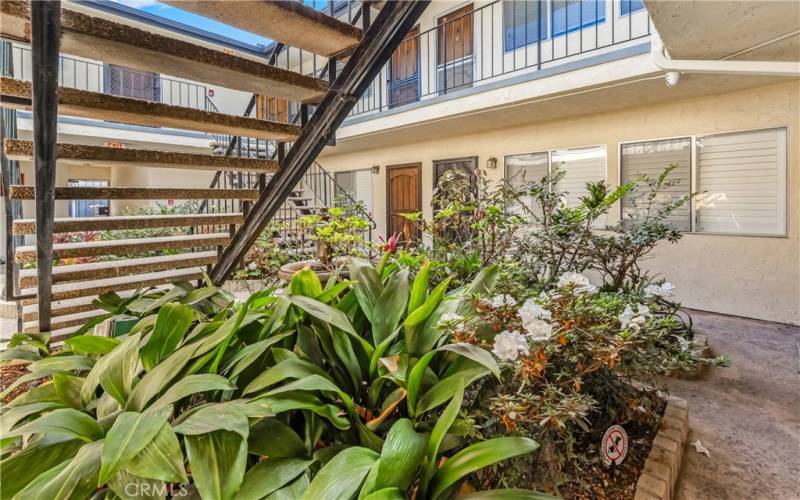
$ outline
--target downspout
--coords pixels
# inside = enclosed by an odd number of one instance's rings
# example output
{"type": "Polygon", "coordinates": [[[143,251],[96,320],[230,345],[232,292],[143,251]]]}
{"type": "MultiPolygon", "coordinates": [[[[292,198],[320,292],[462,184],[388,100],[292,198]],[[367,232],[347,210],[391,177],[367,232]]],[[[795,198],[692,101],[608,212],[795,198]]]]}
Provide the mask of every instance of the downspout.
{"type": "MultiPolygon", "coordinates": [[[[660,36],[656,34],[651,38],[651,52],[654,64],[658,67],[668,72],[668,81],[671,73],[704,73],[750,75],[800,77],[800,62],[768,61],[762,61],[720,60],[682,60],[669,58],[660,36]]],[[[798,34],[800,31],[786,34],[752,48],[737,52],[727,57],[733,57],[798,34]]],[[[673,75],[674,83],[677,83],[677,78],[673,75]]]]}

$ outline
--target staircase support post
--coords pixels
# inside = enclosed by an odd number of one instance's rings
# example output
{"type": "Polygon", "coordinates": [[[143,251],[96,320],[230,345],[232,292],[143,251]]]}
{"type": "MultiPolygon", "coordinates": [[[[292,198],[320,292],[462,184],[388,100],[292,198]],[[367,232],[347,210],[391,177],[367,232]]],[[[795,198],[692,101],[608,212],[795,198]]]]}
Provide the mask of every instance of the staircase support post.
{"type": "Polygon", "coordinates": [[[270,182],[266,191],[251,208],[250,212],[211,273],[211,278],[215,284],[222,284],[235,270],[237,262],[244,256],[325,146],[328,138],[333,134],[377,75],[429,4],[430,0],[411,2],[388,2],[372,24],[310,119],[270,182]]]}
{"type": "Polygon", "coordinates": [[[57,96],[60,40],[60,0],[31,2],[32,58],[33,73],[32,78],[32,92],[36,210],[38,322],[40,332],[50,331],[51,325],[52,274],[53,258],[53,235],[54,217],[58,100],[57,96]]]}

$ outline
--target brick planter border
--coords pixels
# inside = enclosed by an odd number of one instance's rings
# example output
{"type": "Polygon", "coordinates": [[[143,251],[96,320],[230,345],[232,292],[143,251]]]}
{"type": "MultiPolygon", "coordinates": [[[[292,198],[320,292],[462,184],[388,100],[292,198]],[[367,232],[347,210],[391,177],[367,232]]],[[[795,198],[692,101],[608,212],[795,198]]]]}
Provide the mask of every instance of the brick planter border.
{"type": "Polygon", "coordinates": [[[681,468],[683,454],[688,438],[689,425],[688,420],[688,405],[686,400],[670,396],[661,421],[661,426],[653,441],[653,445],[646,461],[644,468],[636,486],[634,500],[671,500],[674,495],[681,468]]]}

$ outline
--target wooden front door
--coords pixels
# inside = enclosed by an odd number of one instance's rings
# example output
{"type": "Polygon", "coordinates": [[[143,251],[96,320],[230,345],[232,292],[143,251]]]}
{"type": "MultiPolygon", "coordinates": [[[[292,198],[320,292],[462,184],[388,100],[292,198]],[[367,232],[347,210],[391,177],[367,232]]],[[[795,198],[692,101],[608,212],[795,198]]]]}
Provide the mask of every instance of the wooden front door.
{"type": "Polygon", "coordinates": [[[438,19],[437,41],[438,45],[438,63],[443,64],[453,62],[472,55],[473,51],[473,5],[471,4],[452,12],[438,19]]]}
{"type": "Polygon", "coordinates": [[[419,27],[414,27],[407,35],[405,39],[394,52],[391,59],[389,89],[389,107],[397,106],[419,100],[419,27]]]}
{"type": "Polygon", "coordinates": [[[403,239],[415,239],[419,238],[418,229],[414,223],[403,217],[402,214],[418,212],[422,210],[421,193],[421,164],[387,166],[387,238],[395,232],[402,235],[403,239]]]}
{"type": "Polygon", "coordinates": [[[256,117],[259,119],[283,123],[288,123],[289,119],[288,112],[288,100],[276,98],[260,95],[258,95],[256,105],[256,117]]]}

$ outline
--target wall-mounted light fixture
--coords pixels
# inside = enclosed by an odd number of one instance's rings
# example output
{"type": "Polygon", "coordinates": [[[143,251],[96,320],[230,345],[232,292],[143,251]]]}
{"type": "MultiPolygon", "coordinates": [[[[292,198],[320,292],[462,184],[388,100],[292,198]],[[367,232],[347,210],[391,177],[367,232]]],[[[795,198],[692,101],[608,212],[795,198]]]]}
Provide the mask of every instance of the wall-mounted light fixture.
{"type": "Polygon", "coordinates": [[[489,157],[487,160],[486,164],[486,168],[489,169],[495,169],[497,168],[498,160],[496,157],[489,157]]]}
{"type": "Polygon", "coordinates": [[[371,168],[372,174],[374,174],[376,175],[380,173],[380,166],[378,165],[373,165],[371,168]]]}

